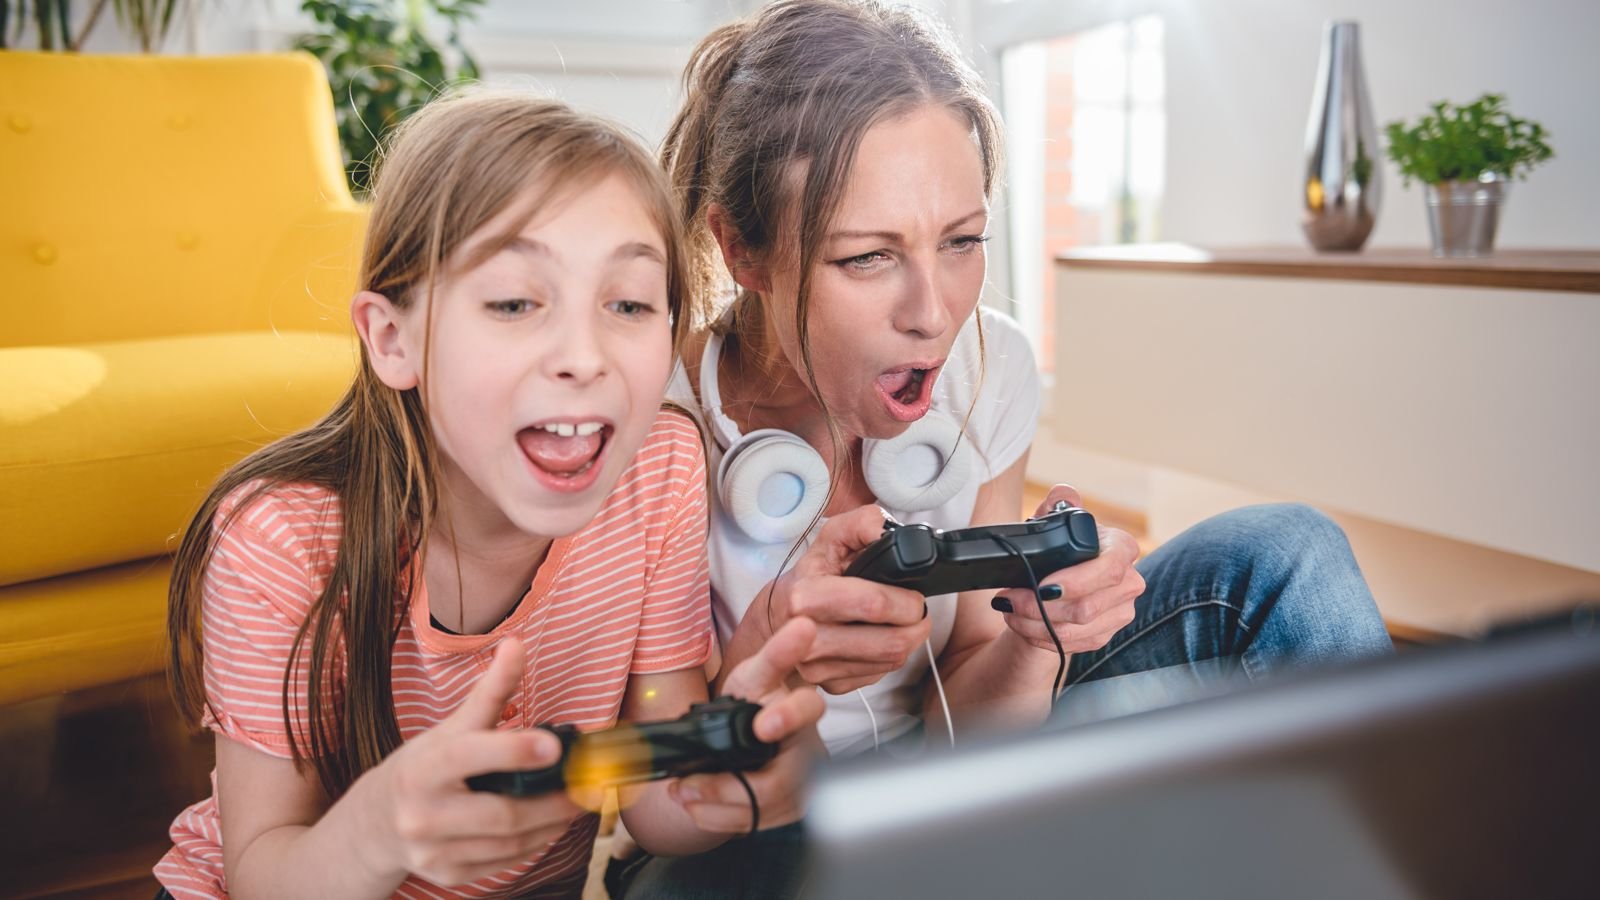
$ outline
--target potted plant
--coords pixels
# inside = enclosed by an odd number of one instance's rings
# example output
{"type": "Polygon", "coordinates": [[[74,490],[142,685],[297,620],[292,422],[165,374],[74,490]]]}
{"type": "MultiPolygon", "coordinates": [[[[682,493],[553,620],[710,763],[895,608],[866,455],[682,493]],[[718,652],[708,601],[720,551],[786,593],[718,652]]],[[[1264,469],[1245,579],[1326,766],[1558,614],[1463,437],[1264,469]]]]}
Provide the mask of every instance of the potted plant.
{"type": "Polygon", "coordinates": [[[476,80],[480,71],[461,42],[460,26],[472,20],[485,0],[302,0],[301,9],[316,22],[316,30],[297,39],[294,46],[317,56],[325,66],[330,83],[350,187],[360,197],[368,191],[376,151],[386,133],[451,84],[476,80]],[[442,24],[447,32],[442,42],[434,40],[429,25],[442,24]]]}
{"type": "Polygon", "coordinates": [[[1387,124],[1388,154],[1397,163],[1406,186],[1415,178],[1424,184],[1434,256],[1471,257],[1490,254],[1501,205],[1511,178],[1525,178],[1529,170],[1554,156],[1546,141],[1548,134],[1541,124],[1513,116],[1505,108],[1505,96],[1490,93],[1467,105],[1457,106],[1441,100],[1411,128],[1402,120],[1387,124]]]}

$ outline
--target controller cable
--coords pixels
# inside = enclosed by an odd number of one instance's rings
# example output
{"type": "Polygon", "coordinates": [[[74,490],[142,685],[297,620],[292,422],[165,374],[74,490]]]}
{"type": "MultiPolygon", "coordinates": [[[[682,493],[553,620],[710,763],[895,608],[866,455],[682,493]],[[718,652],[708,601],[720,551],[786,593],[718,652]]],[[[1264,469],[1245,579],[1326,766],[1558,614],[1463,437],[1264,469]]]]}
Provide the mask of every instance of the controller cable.
{"type": "Polygon", "coordinates": [[[991,535],[992,539],[1002,546],[1021,561],[1026,571],[1042,621],[1054,645],[1060,661],[1056,675],[1053,681],[1050,704],[1053,711],[1061,692],[1067,667],[1067,655],[1046,611],[1042,594],[1042,588],[1028,558],[1012,541],[1002,535],[991,535]]]}
{"type": "MultiPolygon", "coordinates": [[[[733,766],[734,760],[721,750],[713,752],[712,761],[734,777],[744,789],[750,804],[752,819],[750,829],[744,836],[748,838],[754,836],[759,829],[760,817],[759,806],[755,792],[743,772],[733,766]]],[[[657,735],[653,740],[665,748],[689,754],[698,753],[708,749],[705,744],[677,736],[665,735],[657,735]]]]}

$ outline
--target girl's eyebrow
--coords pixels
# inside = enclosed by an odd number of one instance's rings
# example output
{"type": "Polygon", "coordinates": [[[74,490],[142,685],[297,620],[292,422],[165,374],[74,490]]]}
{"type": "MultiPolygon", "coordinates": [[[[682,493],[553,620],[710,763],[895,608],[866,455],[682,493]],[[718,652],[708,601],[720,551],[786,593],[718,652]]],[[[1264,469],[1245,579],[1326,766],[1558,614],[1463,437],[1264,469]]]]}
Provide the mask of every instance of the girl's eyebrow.
{"type": "Polygon", "coordinates": [[[659,248],[647,243],[635,241],[622,244],[615,249],[611,256],[611,261],[620,262],[642,257],[658,262],[664,266],[667,262],[663,253],[659,248]]]}
{"type": "MultiPolygon", "coordinates": [[[[630,241],[619,245],[610,256],[609,261],[615,263],[643,257],[665,265],[666,261],[664,253],[658,248],[648,243],[640,241],[630,241]]],[[[558,256],[545,244],[537,240],[518,235],[510,238],[502,249],[514,251],[529,256],[554,259],[558,256]]]]}
{"type": "MultiPolygon", "coordinates": [[[[849,230],[832,231],[827,237],[828,240],[846,238],[880,238],[885,240],[897,242],[903,240],[903,235],[893,231],[849,230]]],[[[954,230],[975,218],[987,215],[988,209],[981,208],[954,220],[943,228],[941,233],[946,233],[954,230]]]]}

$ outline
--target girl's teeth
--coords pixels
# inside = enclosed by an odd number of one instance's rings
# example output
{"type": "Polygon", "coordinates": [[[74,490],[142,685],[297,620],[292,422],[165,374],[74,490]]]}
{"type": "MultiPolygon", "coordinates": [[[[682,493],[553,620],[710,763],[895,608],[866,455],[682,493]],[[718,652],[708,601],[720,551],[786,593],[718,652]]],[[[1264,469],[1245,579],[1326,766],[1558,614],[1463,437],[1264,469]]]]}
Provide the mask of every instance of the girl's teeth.
{"type": "Polygon", "coordinates": [[[581,424],[563,423],[552,423],[541,426],[543,430],[562,437],[583,436],[589,436],[600,432],[604,426],[598,422],[586,422],[581,424]]]}

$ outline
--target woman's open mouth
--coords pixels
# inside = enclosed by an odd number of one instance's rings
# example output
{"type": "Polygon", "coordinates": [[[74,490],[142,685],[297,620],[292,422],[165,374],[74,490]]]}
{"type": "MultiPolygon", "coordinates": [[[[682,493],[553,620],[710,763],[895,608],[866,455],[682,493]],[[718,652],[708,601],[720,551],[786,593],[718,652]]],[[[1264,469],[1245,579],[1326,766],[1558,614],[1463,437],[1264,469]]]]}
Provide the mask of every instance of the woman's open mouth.
{"type": "Polygon", "coordinates": [[[875,380],[875,387],[887,410],[892,417],[903,422],[916,421],[925,415],[931,406],[932,390],[941,362],[923,366],[904,366],[881,375],[875,380]]]}
{"type": "Polygon", "coordinates": [[[581,492],[594,484],[602,469],[605,452],[614,429],[611,424],[599,420],[574,418],[545,421],[518,432],[517,440],[533,474],[546,487],[556,492],[571,493],[581,492]]]}

